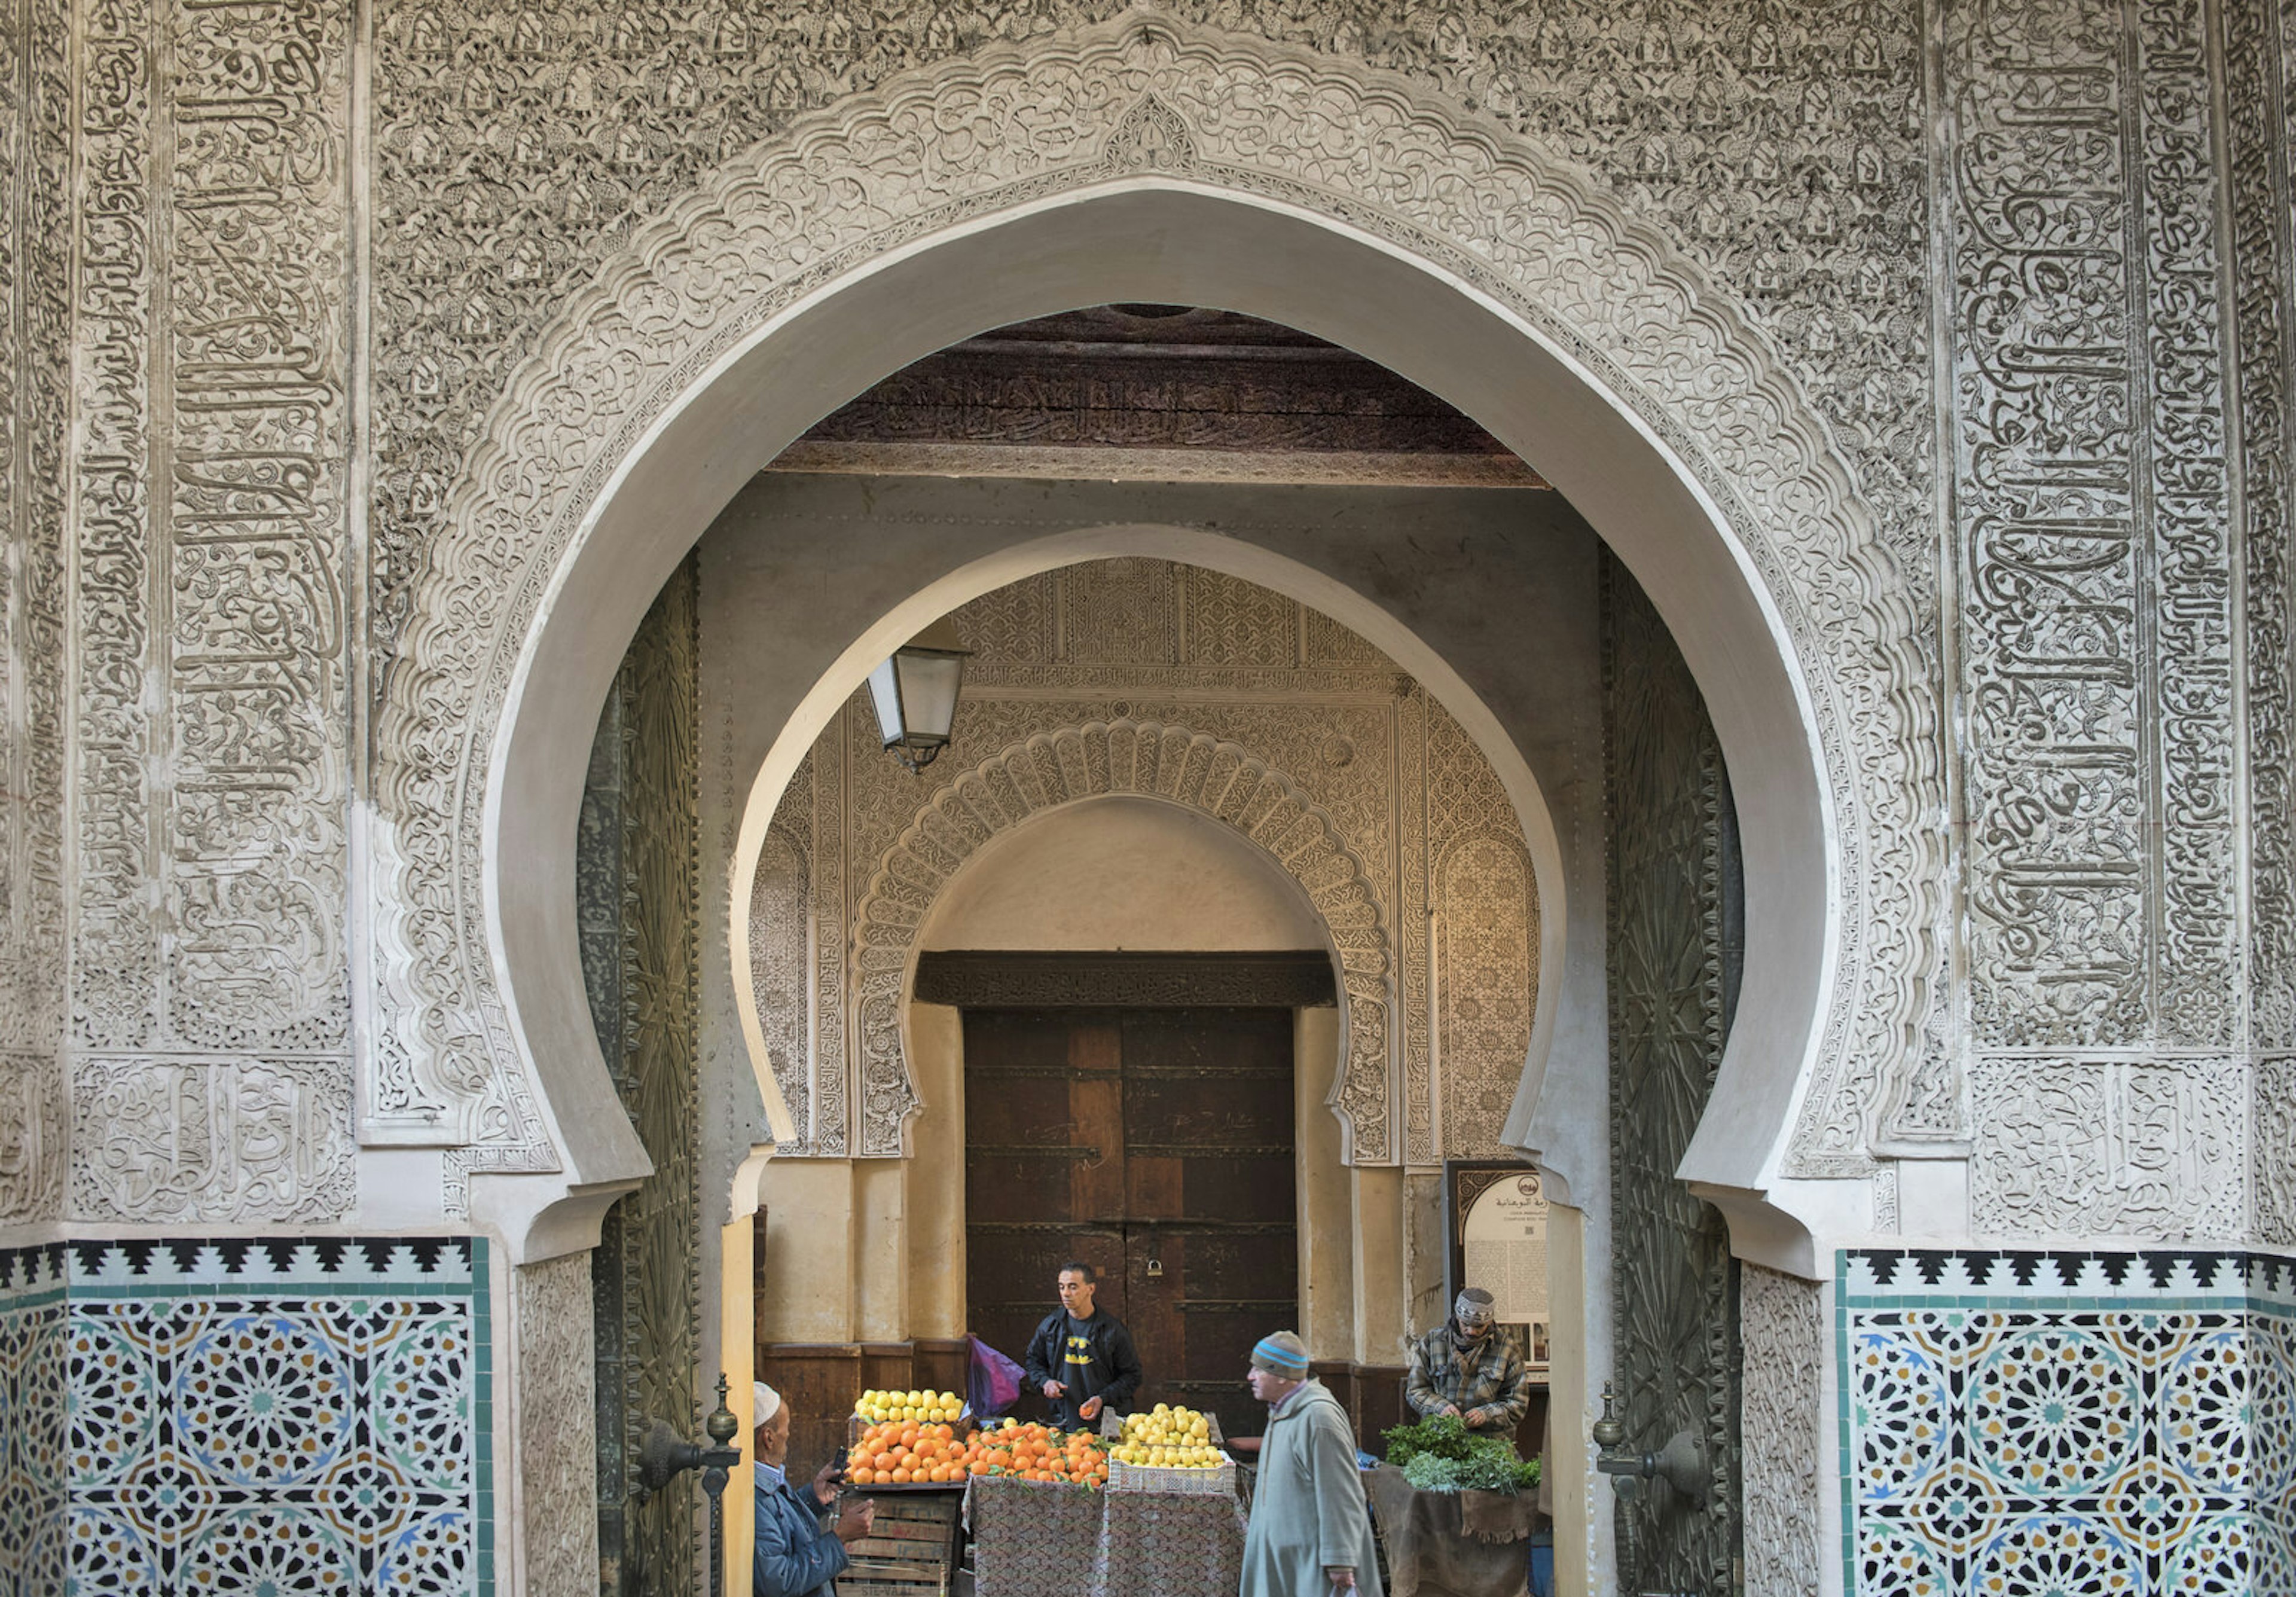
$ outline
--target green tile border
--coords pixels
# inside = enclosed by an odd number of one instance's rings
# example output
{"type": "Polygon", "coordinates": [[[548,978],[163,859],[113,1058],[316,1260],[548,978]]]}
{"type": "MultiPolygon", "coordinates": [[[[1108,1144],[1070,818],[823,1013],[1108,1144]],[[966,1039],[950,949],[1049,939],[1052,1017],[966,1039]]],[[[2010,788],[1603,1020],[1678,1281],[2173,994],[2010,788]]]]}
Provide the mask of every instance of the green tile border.
{"type": "MultiPolygon", "coordinates": [[[[1860,1253],[1903,1254],[1903,1249],[1836,1249],[1833,1268],[1837,1449],[1842,1591],[1852,1597],[1857,1593],[1857,1489],[1852,1452],[1854,1435],[1853,1323],[1874,1314],[1948,1311],[1993,1314],[2042,1319],[2068,1314],[2210,1314],[2231,1316],[2238,1326],[2265,1319],[2296,1319],[2296,1272],[2287,1261],[2238,1249],[2199,1250],[2241,1262],[2241,1278],[2198,1294],[2182,1282],[2175,1291],[2150,1289],[2149,1278],[2132,1270],[2119,1286],[2105,1284],[2092,1291],[1946,1291],[1881,1288],[1852,1289],[1850,1260],[1860,1253]],[[2258,1265],[2276,1264],[2290,1279],[2276,1291],[2259,1287],[2258,1265]]],[[[2011,1255],[2064,1257],[2073,1253],[2131,1257],[2152,1250],[2139,1249],[2067,1250],[1972,1248],[1933,1251],[1996,1261],[2011,1255]]]]}
{"type": "MultiPolygon", "coordinates": [[[[410,1255],[406,1274],[387,1274],[359,1260],[340,1275],[271,1275],[259,1265],[214,1279],[192,1279],[188,1270],[168,1280],[172,1261],[155,1269],[154,1277],[117,1280],[87,1279],[71,1265],[72,1250],[143,1242],[149,1239],[88,1240],[4,1250],[10,1253],[48,1253],[63,1265],[41,1285],[0,1288],[0,1314],[13,1317],[45,1312],[56,1314],[59,1330],[68,1326],[76,1306],[236,1299],[299,1303],[359,1298],[420,1298],[462,1308],[472,1344],[469,1436],[472,1483],[467,1510],[472,1535],[472,1579],[477,1597],[493,1597],[496,1590],[494,1396],[495,1270],[489,1240],[480,1234],[348,1239],[349,1244],[447,1243],[468,1250],[467,1272],[459,1259],[445,1271],[422,1271],[410,1255]]],[[[197,1266],[202,1274],[233,1267],[209,1260],[197,1266]]],[[[336,1243],[348,1240],[329,1237],[307,1240],[336,1243]]]]}
{"type": "Polygon", "coordinates": [[[478,1597],[493,1597],[495,1587],[495,1504],[493,1460],[493,1339],[492,1272],[487,1238],[472,1238],[472,1296],[474,1346],[472,1437],[475,1451],[474,1491],[472,1505],[478,1597]]]}

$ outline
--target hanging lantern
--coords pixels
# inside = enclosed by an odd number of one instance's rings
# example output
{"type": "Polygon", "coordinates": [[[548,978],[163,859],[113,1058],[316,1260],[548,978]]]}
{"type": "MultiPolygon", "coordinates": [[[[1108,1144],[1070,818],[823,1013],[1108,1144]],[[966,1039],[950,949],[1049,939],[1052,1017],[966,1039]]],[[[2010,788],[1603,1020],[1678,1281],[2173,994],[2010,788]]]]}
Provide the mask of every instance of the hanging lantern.
{"type": "Polygon", "coordinates": [[[921,772],[948,745],[961,686],[964,660],[971,652],[961,646],[953,626],[945,617],[891,655],[870,674],[869,685],[885,749],[898,757],[912,772],[921,772]]]}

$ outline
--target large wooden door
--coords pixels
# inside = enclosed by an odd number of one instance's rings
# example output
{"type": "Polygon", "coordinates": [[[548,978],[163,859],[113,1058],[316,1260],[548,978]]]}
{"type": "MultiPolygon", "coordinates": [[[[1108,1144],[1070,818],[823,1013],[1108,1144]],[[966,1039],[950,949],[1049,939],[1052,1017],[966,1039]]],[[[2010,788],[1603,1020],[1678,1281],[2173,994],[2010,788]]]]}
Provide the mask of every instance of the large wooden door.
{"type": "MultiPolygon", "coordinates": [[[[1298,1310],[1292,1033],[1288,1009],[968,1010],[965,1016],[968,1292],[972,1329],[1017,1360],[1037,1323],[1057,1305],[1056,1272],[1070,1258],[1091,1263],[1102,1280],[1097,1303],[1130,1329],[1147,1375],[1140,1402],[1171,1401],[1216,1412],[1228,1434],[1257,1434],[1265,1418],[1242,1385],[1250,1348],[1261,1334],[1297,1325],[1298,1310]]],[[[1041,1413],[1041,1400],[1029,1394],[1021,1413],[1041,1413]]]]}
{"type": "Polygon", "coordinates": [[[1656,1451],[1686,1431],[1702,1452],[1709,1483],[1701,1502],[1654,1482],[1633,1500],[1619,1499],[1615,1521],[1621,1590],[1726,1594],[1739,1585],[1741,1522],[1740,1349],[1736,1268],[1720,1213],[1691,1194],[1676,1175],[1709,1099],[1733,1013],[1742,931],[1731,799],[1718,741],[1691,675],[1652,607],[1622,569],[1606,556],[1603,628],[1607,772],[1614,1367],[1629,1451],[1656,1451]]]}

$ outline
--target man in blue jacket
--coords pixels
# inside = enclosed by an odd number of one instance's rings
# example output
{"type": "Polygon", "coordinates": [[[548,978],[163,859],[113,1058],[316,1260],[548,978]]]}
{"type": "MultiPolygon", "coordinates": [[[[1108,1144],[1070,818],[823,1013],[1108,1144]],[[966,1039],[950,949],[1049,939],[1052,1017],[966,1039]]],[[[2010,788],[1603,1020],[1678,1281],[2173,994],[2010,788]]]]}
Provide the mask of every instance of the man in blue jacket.
{"type": "Polygon", "coordinates": [[[826,1530],[822,1522],[834,1504],[842,1471],[833,1457],[805,1488],[792,1486],[784,1475],[791,1417],[778,1394],[769,1385],[754,1381],[754,1469],[756,1479],[756,1530],[753,1560],[753,1590],[757,1597],[834,1597],[834,1578],[849,1566],[849,1545],[868,1535],[873,1519],[874,1502],[860,1498],[847,1507],[826,1530]]]}

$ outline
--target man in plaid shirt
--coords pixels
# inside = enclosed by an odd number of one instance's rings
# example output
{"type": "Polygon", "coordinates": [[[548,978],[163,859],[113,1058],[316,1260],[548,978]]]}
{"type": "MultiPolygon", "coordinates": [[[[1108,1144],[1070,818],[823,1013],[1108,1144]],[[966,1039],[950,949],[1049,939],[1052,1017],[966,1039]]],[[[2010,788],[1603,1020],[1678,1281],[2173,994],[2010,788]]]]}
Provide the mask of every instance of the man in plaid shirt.
{"type": "Polygon", "coordinates": [[[1450,1414],[1461,1417],[1472,1430],[1512,1437],[1527,1411],[1530,1374],[1512,1336],[1495,1328],[1493,1296],[1481,1289],[1467,1288],[1459,1292],[1449,1321],[1413,1342],[1406,1396],[1419,1415],[1450,1414]]]}

